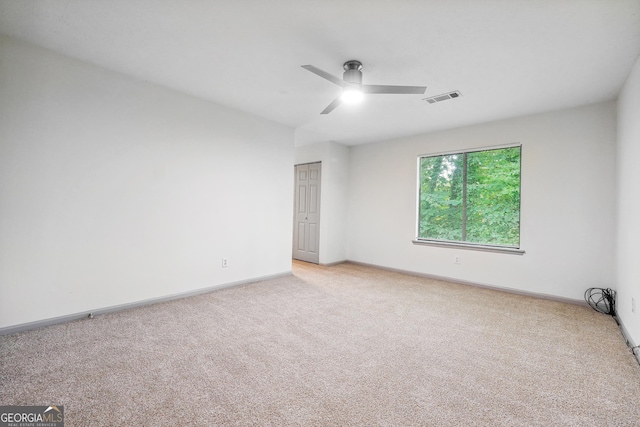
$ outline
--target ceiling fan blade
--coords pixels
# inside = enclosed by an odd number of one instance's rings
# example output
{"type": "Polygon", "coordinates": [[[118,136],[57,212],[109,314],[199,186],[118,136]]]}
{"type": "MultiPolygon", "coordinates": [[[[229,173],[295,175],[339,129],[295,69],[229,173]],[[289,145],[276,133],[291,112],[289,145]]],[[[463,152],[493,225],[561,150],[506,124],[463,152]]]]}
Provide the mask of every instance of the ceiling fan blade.
{"type": "Polygon", "coordinates": [[[334,110],[335,108],[341,104],[341,96],[339,96],[327,106],[321,113],[322,114],[327,114],[334,110]]]}
{"type": "Polygon", "coordinates": [[[424,86],[400,86],[378,85],[362,85],[362,90],[364,93],[375,94],[424,94],[426,87],[424,86]]]}
{"type": "Polygon", "coordinates": [[[339,86],[344,87],[348,84],[345,81],[339,78],[312,65],[302,65],[301,67],[327,80],[339,86]]]}

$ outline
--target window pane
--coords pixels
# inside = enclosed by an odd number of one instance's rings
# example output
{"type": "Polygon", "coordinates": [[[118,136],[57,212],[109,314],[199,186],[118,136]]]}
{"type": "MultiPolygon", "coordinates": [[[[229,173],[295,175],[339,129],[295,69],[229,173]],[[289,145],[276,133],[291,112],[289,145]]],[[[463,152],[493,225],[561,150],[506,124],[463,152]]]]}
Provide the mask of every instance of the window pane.
{"type": "Polygon", "coordinates": [[[419,237],[431,239],[450,240],[462,240],[462,195],[463,155],[459,154],[452,155],[427,157],[421,159],[421,166],[419,220],[419,237]]]}
{"type": "Polygon", "coordinates": [[[420,158],[420,172],[418,238],[434,240],[445,240],[490,245],[520,247],[520,169],[521,147],[511,147],[420,158]]]}
{"type": "Polygon", "coordinates": [[[477,243],[519,246],[520,198],[520,147],[509,148],[467,153],[467,204],[466,208],[467,224],[467,241],[477,243]]]}

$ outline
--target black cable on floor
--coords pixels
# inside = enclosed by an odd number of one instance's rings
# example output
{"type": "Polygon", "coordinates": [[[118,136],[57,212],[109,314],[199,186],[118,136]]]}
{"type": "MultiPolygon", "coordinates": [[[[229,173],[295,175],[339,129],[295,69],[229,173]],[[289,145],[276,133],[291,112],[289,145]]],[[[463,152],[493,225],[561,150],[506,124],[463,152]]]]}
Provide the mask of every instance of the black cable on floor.
{"type": "Polygon", "coordinates": [[[631,352],[635,358],[638,363],[640,364],[640,345],[636,346],[631,348],[631,352]],[[636,350],[638,350],[638,353],[636,353],[636,350]]]}
{"type": "MultiPolygon", "coordinates": [[[[617,317],[615,307],[615,302],[616,292],[609,288],[604,289],[602,288],[590,288],[585,291],[584,296],[587,303],[595,310],[601,313],[607,314],[612,316],[620,328],[623,335],[625,335],[624,329],[617,317]]],[[[625,340],[636,360],[640,365],[640,345],[631,348],[631,343],[625,336],[625,340]]]]}
{"type": "Polygon", "coordinates": [[[584,297],[587,303],[595,310],[601,313],[607,314],[616,317],[615,304],[615,298],[616,292],[610,288],[602,289],[604,288],[590,288],[585,291],[584,297]]]}

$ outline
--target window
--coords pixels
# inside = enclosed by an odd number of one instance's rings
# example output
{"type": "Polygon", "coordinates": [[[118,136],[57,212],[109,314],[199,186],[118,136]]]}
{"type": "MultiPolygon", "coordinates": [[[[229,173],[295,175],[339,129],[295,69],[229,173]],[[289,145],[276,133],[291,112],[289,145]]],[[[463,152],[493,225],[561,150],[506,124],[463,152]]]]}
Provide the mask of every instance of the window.
{"type": "Polygon", "coordinates": [[[417,243],[429,241],[443,243],[448,242],[469,245],[520,248],[520,202],[521,146],[499,148],[420,157],[419,161],[418,230],[417,243]]]}

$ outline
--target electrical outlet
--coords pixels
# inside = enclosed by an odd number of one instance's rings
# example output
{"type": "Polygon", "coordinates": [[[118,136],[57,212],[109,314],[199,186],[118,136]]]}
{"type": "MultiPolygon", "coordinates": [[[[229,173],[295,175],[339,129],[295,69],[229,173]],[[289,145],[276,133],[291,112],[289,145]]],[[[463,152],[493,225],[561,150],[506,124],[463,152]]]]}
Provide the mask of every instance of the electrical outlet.
{"type": "Polygon", "coordinates": [[[636,302],[634,297],[632,297],[631,300],[631,309],[632,313],[635,313],[636,311],[636,302]]]}
{"type": "Polygon", "coordinates": [[[460,257],[459,255],[455,255],[454,258],[454,264],[460,264],[460,257]]]}
{"type": "Polygon", "coordinates": [[[229,262],[228,258],[222,258],[222,267],[224,268],[229,267],[229,262]]]}

